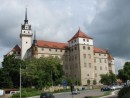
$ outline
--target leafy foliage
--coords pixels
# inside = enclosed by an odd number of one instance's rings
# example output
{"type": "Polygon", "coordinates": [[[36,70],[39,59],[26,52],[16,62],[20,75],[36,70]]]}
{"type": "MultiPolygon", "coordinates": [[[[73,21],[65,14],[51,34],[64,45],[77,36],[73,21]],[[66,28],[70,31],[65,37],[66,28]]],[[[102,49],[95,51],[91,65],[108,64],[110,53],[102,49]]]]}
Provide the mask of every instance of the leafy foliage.
{"type": "Polygon", "coordinates": [[[125,87],[120,90],[118,94],[118,98],[129,98],[130,96],[130,85],[129,87],[125,87]]]}
{"type": "Polygon", "coordinates": [[[100,82],[103,84],[107,85],[111,85],[116,82],[116,78],[115,73],[114,75],[111,71],[108,75],[108,72],[107,74],[103,74],[99,75],[101,76],[101,78],[100,82]]]}
{"type": "Polygon", "coordinates": [[[2,63],[2,67],[4,68],[0,69],[0,77],[1,83],[0,81],[1,88],[18,88],[19,86],[19,77],[20,79],[19,74],[20,64],[21,64],[25,63],[19,59],[16,59],[14,55],[10,55],[6,57],[5,57],[2,63]]]}
{"type": "Polygon", "coordinates": [[[28,87],[35,86],[40,89],[44,87],[51,86],[52,84],[52,79],[54,83],[54,85],[56,85],[60,84],[63,78],[63,69],[59,58],[55,57],[55,58],[50,56],[50,57],[35,59],[37,58],[33,58],[29,60],[24,61],[26,62],[26,70],[25,68],[22,72],[23,84],[23,86],[28,87]]]}
{"type": "Polygon", "coordinates": [[[96,85],[97,83],[97,81],[95,80],[93,80],[93,85],[96,85]]]}
{"type": "Polygon", "coordinates": [[[63,74],[64,74],[60,59],[56,57],[57,58],[52,57],[40,58],[38,59],[34,58],[23,61],[19,59],[16,59],[14,55],[10,55],[6,57],[5,57],[3,62],[2,63],[3,68],[0,69],[0,88],[19,88],[20,78],[20,66],[21,64],[22,80],[22,86],[25,87],[30,87],[34,86],[40,89],[42,89],[44,87],[51,86],[52,84],[52,79],[54,83],[54,85],[56,85],[60,84],[63,79],[63,74]]]}
{"type": "Polygon", "coordinates": [[[128,80],[130,80],[130,62],[126,62],[123,68],[123,69],[118,70],[118,74],[117,77],[125,82],[128,80]]]}
{"type": "Polygon", "coordinates": [[[90,80],[88,78],[87,83],[89,86],[90,84],[90,80]]]}

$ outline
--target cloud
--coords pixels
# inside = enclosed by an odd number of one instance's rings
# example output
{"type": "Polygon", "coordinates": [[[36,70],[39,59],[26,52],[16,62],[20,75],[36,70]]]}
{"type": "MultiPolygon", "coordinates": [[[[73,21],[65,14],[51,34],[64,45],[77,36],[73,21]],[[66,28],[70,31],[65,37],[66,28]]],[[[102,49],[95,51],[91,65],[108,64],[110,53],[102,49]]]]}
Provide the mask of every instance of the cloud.
{"type": "Polygon", "coordinates": [[[89,26],[88,29],[90,30],[88,31],[92,33],[93,37],[94,35],[95,42],[97,45],[106,49],[108,48],[111,53],[116,57],[121,58],[125,58],[130,59],[130,45],[129,47],[130,39],[130,10],[129,12],[130,6],[130,1],[128,0],[107,0],[104,5],[101,11],[98,12],[95,16],[93,20],[89,26]]]}
{"type": "Polygon", "coordinates": [[[128,0],[10,0],[12,1],[6,0],[2,0],[4,1],[0,1],[1,4],[0,9],[0,48],[1,52],[0,55],[1,61],[4,54],[5,54],[12,49],[15,45],[15,44],[19,44],[20,46],[20,37],[19,37],[21,30],[21,25],[24,21],[25,11],[26,6],[28,9],[28,18],[29,22],[32,26],[32,32],[36,31],[37,35],[37,39],[47,40],[51,41],[66,42],[76,33],[79,27],[80,27],[82,31],[86,32],[89,35],[94,38],[94,44],[98,47],[102,47],[100,48],[106,49],[108,48],[111,54],[118,59],[115,59],[116,62],[120,62],[121,58],[126,60],[130,58],[129,53],[130,55],[130,50],[129,52],[130,46],[129,47],[130,39],[130,33],[129,35],[130,29],[130,10],[129,12],[130,6],[130,1],[128,0]]]}

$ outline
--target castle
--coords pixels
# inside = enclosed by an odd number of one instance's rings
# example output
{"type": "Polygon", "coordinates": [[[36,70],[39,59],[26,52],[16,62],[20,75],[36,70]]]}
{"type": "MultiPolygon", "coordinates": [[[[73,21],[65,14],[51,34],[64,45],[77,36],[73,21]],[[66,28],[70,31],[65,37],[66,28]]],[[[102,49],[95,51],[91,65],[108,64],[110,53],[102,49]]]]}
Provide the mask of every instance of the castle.
{"type": "Polygon", "coordinates": [[[101,74],[105,74],[111,72],[115,73],[115,70],[114,59],[110,53],[106,50],[99,48],[95,47],[93,44],[93,38],[87,35],[79,29],[74,36],[70,39],[69,39],[67,43],[54,42],[41,40],[37,40],[34,32],[34,38],[32,41],[33,34],[31,30],[31,26],[32,25],[28,24],[27,14],[27,10],[26,8],[24,24],[22,25],[21,26],[21,31],[20,35],[21,41],[21,48],[17,45],[8,53],[5,55],[7,56],[11,54],[15,54],[16,58],[19,58],[24,59],[33,57],[37,58],[50,56],[59,57],[62,61],[63,65],[63,69],[66,77],[75,80],[80,80],[82,85],[86,85],[87,84],[87,80],[91,80],[90,81],[92,85],[93,80],[96,80],[98,84],[99,83],[101,74]]]}

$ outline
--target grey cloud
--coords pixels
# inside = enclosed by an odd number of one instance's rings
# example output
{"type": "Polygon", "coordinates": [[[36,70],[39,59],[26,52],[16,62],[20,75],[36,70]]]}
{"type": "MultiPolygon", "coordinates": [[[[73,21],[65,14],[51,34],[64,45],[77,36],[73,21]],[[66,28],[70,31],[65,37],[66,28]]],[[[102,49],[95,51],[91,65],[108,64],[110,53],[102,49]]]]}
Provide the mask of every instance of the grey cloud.
{"type": "Polygon", "coordinates": [[[130,10],[129,12],[130,6],[130,1],[128,0],[107,0],[106,7],[105,5],[104,9],[99,12],[95,17],[92,22],[87,29],[91,32],[95,39],[95,43],[99,46],[104,48],[108,48],[112,54],[116,57],[125,58],[130,58],[130,39],[130,10]]]}

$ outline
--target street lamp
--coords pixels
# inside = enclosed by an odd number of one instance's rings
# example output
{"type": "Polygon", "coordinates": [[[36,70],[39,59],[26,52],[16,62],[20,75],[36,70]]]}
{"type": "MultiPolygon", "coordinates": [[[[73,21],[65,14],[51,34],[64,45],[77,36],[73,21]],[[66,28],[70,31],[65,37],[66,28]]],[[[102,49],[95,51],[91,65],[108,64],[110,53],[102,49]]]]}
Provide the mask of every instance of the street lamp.
{"type": "Polygon", "coordinates": [[[51,76],[52,88],[54,92],[53,82],[52,71],[51,72],[51,76]]]}
{"type": "Polygon", "coordinates": [[[20,98],[21,98],[21,63],[20,65],[20,98]]]}

